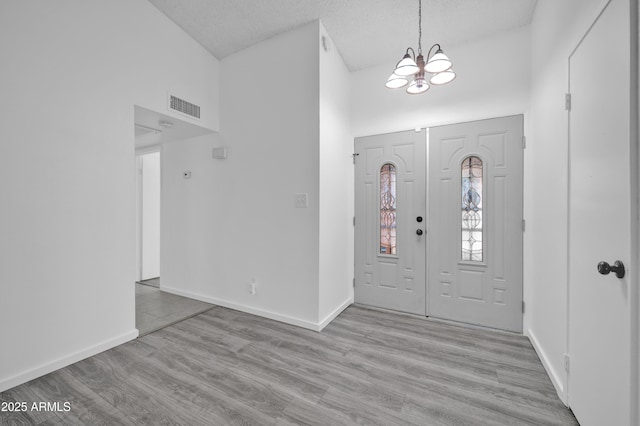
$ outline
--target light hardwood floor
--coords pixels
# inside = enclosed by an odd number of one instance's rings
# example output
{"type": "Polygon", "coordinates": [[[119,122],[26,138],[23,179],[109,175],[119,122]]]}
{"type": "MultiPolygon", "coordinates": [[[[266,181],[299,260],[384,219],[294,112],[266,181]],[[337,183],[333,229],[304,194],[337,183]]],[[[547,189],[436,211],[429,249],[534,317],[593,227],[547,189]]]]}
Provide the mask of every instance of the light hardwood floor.
{"type": "Polygon", "coordinates": [[[318,333],[216,306],[206,312],[0,394],[1,401],[58,401],[71,403],[71,411],[64,413],[31,412],[0,416],[0,422],[8,424],[96,424],[264,425],[480,425],[577,425],[571,412],[562,405],[528,340],[522,336],[469,328],[352,306],[347,309],[322,332],[318,333]]]}

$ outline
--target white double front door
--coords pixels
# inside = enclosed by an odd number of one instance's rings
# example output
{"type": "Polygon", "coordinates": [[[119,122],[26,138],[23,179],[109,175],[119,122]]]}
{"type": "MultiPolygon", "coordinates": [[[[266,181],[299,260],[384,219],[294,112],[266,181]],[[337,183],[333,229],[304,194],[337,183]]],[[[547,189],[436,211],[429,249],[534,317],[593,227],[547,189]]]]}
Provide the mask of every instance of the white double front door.
{"type": "Polygon", "coordinates": [[[356,139],[356,269],[355,300],[360,304],[514,331],[522,332],[522,115],[430,128],[429,133],[412,131],[366,137],[356,139]]]}

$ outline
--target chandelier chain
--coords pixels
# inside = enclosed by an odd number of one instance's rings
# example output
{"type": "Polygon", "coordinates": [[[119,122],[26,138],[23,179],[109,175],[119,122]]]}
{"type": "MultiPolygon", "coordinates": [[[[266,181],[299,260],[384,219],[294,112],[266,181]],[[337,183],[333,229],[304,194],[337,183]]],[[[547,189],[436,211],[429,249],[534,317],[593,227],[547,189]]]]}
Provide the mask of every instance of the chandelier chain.
{"type": "Polygon", "coordinates": [[[423,54],[422,53],[421,45],[422,33],[422,8],[421,6],[422,2],[423,1],[419,0],[419,30],[418,49],[419,55],[423,54]]]}

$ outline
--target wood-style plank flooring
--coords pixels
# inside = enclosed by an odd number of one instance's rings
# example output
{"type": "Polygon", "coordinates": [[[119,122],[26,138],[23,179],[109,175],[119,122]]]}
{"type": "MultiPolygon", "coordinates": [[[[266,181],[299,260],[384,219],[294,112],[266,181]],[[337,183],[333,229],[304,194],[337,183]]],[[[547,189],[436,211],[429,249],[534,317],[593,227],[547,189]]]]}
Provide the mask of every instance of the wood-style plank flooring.
{"type": "Polygon", "coordinates": [[[96,425],[100,424],[259,425],[577,425],[571,412],[560,402],[533,349],[524,336],[462,327],[424,319],[351,306],[322,332],[318,333],[228,309],[218,307],[0,394],[0,401],[58,401],[72,403],[70,412],[31,412],[0,415],[0,424],[35,424],[96,425]]]}

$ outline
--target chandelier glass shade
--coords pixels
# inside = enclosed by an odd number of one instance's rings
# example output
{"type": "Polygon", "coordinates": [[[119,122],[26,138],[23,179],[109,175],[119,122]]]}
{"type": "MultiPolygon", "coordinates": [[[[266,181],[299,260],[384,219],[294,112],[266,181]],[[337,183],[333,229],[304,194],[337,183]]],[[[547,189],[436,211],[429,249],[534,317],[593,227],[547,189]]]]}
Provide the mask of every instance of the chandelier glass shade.
{"type": "Polygon", "coordinates": [[[406,77],[397,75],[398,74],[393,73],[392,74],[387,81],[385,85],[388,88],[394,89],[403,87],[408,84],[408,81],[406,77]]]}
{"type": "Polygon", "coordinates": [[[451,69],[452,64],[448,57],[443,53],[439,45],[437,45],[438,49],[434,55],[430,58],[425,67],[425,71],[432,73],[436,73],[443,72],[447,70],[451,69]]]}
{"type": "Polygon", "coordinates": [[[426,92],[430,86],[427,82],[427,77],[431,85],[442,85],[451,82],[456,76],[452,69],[452,63],[448,57],[444,54],[440,45],[436,43],[428,51],[426,64],[422,52],[421,44],[422,32],[422,9],[421,4],[422,0],[419,0],[419,24],[418,53],[417,57],[412,47],[407,48],[403,58],[397,63],[396,67],[391,75],[387,80],[385,87],[392,89],[396,89],[406,86],[412,77],[413,81],[405,91],[410,94],[418,94],[426,92]],[[427,73],[432,75],[425,77],[427,73]],[[435,53],[431,54],[436,48],[435,53]]]}
{"type": "Polygon", "coordinates": [[[406,92],[410,94],[420,94],[426,92],[430,87],[430,86],[426,81],[424,77],[419,77],[415,78],[413,83],[407,88],[406,92]]]}
{"type": "Polygon", "coordinates": [[[413,75],[419,72],[420,68],[418,66],[416,62],[410,55],[408,51],[403,58],[397,65],[395,71],[394,69],[394,74],[405,77],[413,75]]]}
{"type": "Polygon", "coordinates": [[[450,69],[448,69],[448,70],[437,73],[432,76],[430,80],[430,83],[434,85],[441,85],[446,84],[452,81],[456,76],[454,72],[450,69]]]}

